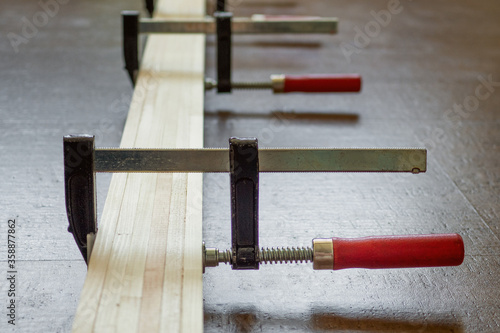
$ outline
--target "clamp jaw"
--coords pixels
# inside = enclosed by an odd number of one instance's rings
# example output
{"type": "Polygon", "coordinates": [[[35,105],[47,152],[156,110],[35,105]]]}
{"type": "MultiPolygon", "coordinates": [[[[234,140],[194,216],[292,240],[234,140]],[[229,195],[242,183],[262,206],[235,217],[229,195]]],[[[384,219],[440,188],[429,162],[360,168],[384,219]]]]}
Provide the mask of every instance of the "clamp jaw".
{"type": "Polygon", "coordinates": [[[258,144],[256,139],[252,138],[230,138],[229,142],[231,194],[231,218],[232,240],[232,269],[259,269],[259,260],[258,256],[259,248],[259,225],[258,216],[259,186],[259,171],[258,144]]]}
{"type": "Polygon", "coordinates": [[[153,14],[155,7],[154,0],[145,0],[145,7],[148,12],[151,18],[152,16],[153,18],[153,14]]]}
{"type": "Polygon", "coordinates": [[[81,136],[66,136],[64,139],[64,164],[65,186],[66,206],[69,223],[68,231],[73,234],[76,243],[87,265],[92,249],[93,241],[97,232],[96,196],[94,164],[95,160],[94,153],[94,139],[92,136],[85,135],[81,136]]]}

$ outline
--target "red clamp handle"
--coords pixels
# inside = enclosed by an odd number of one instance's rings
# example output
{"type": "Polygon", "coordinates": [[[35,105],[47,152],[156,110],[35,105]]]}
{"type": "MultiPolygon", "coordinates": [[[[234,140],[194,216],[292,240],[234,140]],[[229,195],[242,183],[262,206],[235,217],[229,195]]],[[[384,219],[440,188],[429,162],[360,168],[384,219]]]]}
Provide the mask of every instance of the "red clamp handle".
{"type": "Polygon", "coordinates": [[[384,268],[432,267],[441,266],[456,266],[461,264],[464,259],[464,245],[461,236],[457,234],[432,234],[428,235],[384,236],[365,237],[356,239],[336,238],[332,238],[333,246],[333,269],[336,270],[350,268],[367,268],[371,269],[384,268]]]}
{"type": "Polygon", "coordinates": [[[337,92],[359,92],[361,89],[362,80],[360,74],[332,74],[324,75],[318,74],[316,75],[288,75],[282,76],[283,81],[282,90],[283,93],[296,92],[320,93],[337,92]]]}

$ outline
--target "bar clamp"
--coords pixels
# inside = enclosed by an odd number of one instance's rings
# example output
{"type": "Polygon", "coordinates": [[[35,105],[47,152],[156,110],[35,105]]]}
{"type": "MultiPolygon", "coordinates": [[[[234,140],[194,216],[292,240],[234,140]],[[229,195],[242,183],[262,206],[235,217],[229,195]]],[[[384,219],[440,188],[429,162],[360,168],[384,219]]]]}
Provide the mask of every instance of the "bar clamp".
{"type": "Polygon", "coordinates": [[[89,135],[65,136],[63,141],[66,203],[69,226],[68,231],[72,233],[87,265],[91,255],[94,239],[97,232],[95,177],[95,172],[229,172],[231,184],[231,215],[232,245],[231,250],[223,251],[203,246],[203,268],[217,266],[222,262],[230,264],[233,269],[259,269],[260,263],[279,262],[312,262],[315,269],[418,267],[459,265],[464,259],[463,241],[458,234],[367,237],[360,239],[314,239],[312,248],[285,248],[269,249],[259,248],[259,223],[258,218],[259,172],[405,172],[418,173],[426,171],[426,149],[259,149],[256,138],[230,138],[228,149],[95,149],[94,137],[89,135]]]}
{"type": "Polygon", "coordinates": [[[362,83],[361,76],[357,74],[326,74],[292,75],[277,74],[271,76],[269,81],[259,82],[232,82],[231,76],[232,72],[232,34],[292,33],[331,33],[337,30],[337,18],[299,17],[268,17],[260,15],[255,15],[250,18],[233,18],[231,13],[222,11],[214,13],[214,17],[207,17],[201,20],[175,19],[139,19],[138,11],[123,11],[122,15],[123,25],[123,53],[125,64],[125,68],[133,84],[135,84],[139,67],[139,59],[138,38],[139,34],[173,33],[215,33],[217,37],[217,79],[206,78],[205,83],[205,90],[217,89],[217,93],[228,93],[235,89],[270,89],[275,93],[337,93],[360,92],[362,83]]]}

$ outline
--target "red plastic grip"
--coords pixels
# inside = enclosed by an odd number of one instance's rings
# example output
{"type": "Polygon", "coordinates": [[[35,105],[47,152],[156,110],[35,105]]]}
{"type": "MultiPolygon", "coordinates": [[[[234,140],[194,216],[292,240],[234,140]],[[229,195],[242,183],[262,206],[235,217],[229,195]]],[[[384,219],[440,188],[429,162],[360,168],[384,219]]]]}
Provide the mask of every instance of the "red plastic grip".
{"type": "Polygon", "coordinates": [[[361,82],[362,84],[361,76],[357,74],[334,74],[324,75],[318,74],[316,75],[303,75],[299,76],[289,75],[285,75],[283,92],[307,92],[311,93],[334,92],[359,92],[361,89],[361,82]]]}
{"type": "Polygon", "coordinates": [[[461,236],[457,234],[432,234],[427,235],[385,236],[364,237],[355,239],[337,238],[332,238],[334,257],[333,269],[336,270],[348,268],[367,268],[371,269],[384,268],[432,267],[441,266],[456,266],[462,264],[464,257],[464,245],[461,236]]]}

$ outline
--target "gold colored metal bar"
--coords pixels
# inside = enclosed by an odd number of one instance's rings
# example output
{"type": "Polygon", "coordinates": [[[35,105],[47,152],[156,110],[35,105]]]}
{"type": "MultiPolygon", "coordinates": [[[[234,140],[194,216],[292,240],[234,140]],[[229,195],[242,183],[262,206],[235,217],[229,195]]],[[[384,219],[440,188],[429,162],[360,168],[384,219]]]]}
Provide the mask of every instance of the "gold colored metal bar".
{"type": "MultiPolygon", "coordinates": [[[[410,172],[417,173],[426,171],[426,149],[313,149],[265,148],[259,150],[259,172],[410,172]]],[[[229,149],[218,149],[205,148],[201,149],[95,149],[95,172],[210,172],[214,173],[223,172],[229,172],[229,149]]]]}
{"type": "MultiPolygon", "coordinates": [[[[263,19],[241,18],[234,18],[232,21],[232,34],[262,34],[285,33],[295,34],[324,33],[332,34],[337,32],[337,26],[338,22],[337,18],[322,18],[300,19],[263,19]]],[[[197,19],[141,19],[139,25],[139,33],[197,33],[214,34],[216,30],[215,27],[215,20],[211,17],[207,17],[201,20],[197,19]]]]}

